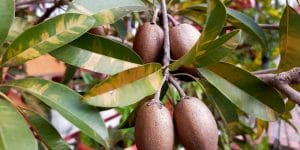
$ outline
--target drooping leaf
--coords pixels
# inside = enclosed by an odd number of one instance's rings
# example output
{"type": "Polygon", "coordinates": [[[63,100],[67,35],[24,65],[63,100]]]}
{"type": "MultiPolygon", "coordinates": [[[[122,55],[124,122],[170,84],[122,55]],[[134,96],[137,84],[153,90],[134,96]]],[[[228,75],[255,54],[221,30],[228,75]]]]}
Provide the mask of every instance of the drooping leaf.
{"type": "Polygon", "coordinates": [[[236,107],[220,92],[213,86],[209,83],[208,82],[203,80],[201,83],[204,87],[205,88],[205,92],[208,98],[214,102],[223,120],[227,123],[235,122],[239,122],[238,113],[237,115],[236,107]]]}
{"type": "Polygon", "coordinates": [[[96,22],[94,26],[97,26],[105,24],[110,24],[115,22],[121,18],[132,12],[135,12],[146,11],[147,9],[146,5],[140,0],[108,0],[110,1],[104,0],[88,0],[90,1],[84,0],[74,0],[71,5],[71,12],[78,12],[93,16],[96,20],[96,22]]]}
{"type": "Polygon", "coordinates": [[[234,10],[230,8],[227,8],[227,12],[229,17],[228,16],[228,21],[233,25],[238,27],[244,31],[255,37],[259,41],[263,48],[263,49],[268,50],[267,40],[265,35],[263,31],[257,23],[255,23],[253,19],[246,15],[238,11],[234,10]]]}
{"type": "MultiPolygon", "coordinates": [[[[246,15],[238,11],[234,10],[230,8],[226,8],[228,17],[227,16],[227,21],[233,25],[241,29],[247,33],[253,36],[258,39],[264,50],[267,50],[268,48],[267,40],[265,35],[262,29],[253,19],[246,15]]],[[[204,13],[207,8],[207,6],[203,4],[199,4],[197,5],[193,5],[184,9],[179,11],[178,13],[183,15],[188,18],[197,23],[201,22],[202,19],[205,14],[204,13]]]]}
{"type": "Polygon", "coordinates": [[[250,73],[246,71],[232,65],[224,63],[217,63],[212,65],[211,65],[206,68],[202,68],[198,69],[203,77],[207,79],[209,83],[213,85],[217,89],[241,110],[251,115],[267,121],[273,121],[277,119],[279,113],[283,113],[285,108],[284,103],[279,93],[274,89],[250,73]]]}
{"type": "Polygon", "coordinates": [[[36,141],[26,122],[20,113],[10,104],[6,101],[2,99],[0,99],[0,118],[1,116],[0,123],[0,149],[3,150],[38,150],[38,146],[36,141]]]}
{"type": "Polygon", "coordinates": [[[107,142],[109,138],[107,129],[103,121],[96,108],[87,105],[81,102],[82,96],[65,86],[51,81],[37,78],[27,78],[20,80],[15,80],[5,84],[0,85],[0,87],[13,87],[29,93],[36,97],[52,108],[58,111],[59,113],[76,126],[83,132],[101,144],[108,148],[109,146],[107,142]]]}
{"type": "Polygon", "coordinates": [[[280,22],[280,43],[281,57],[279,67],[279,71],[285,71],[290,69],[294,67],[299,67],[300,65],[300,49],[299,45],[300,41],[300,15],[292,8],[288,5],[287,6],[283,14],[282,18],[280,22]]]}
{"type": "Polygon", "coordinates": [[[0,25],[0,46],[4,42],[6,38],[11,25],[13,21],[13,19],[15,15],[15,1],[13,0],[0,0],[0,8],[1,12],[0,15],[1,20],[0,25]]]}
{"type": "Polygon", "coordinates": [[[189,52],[173,63],[171,64],[170,68],[171,70],[175,70],[179,68],[181,66],[186,64],[190,64],[194,62],[197,56],[201,55],[201,54],[205,53],[205,49],[203,49],[203,45],[207,44],[218,36],[222,30],[226,19],[226,10],[224,4],[219,0],[210,0],[209,3],[208,9],[207,11],[208,17],[207,17],[205,26],[201,35],[197,42],[189,52]]]}
{"type": "Polygon", "coordinates": [[[91,71],[108,74],[112,75],[113,74],[135,67],[139,66],[142,62],[140,58],[134,51],[127,47],[119,43],[106,38],[90,34],[86,34],[81,37],[70,44],[62,47],[50,53],[51,55],[60,60],[71,65],[86,69],[91,71]]]}
{"type": "Polygon", "coordinates": [[[89,104],[94,106],[105,107],[118,107],[127,106],[135,103],[141,100],[147,96],[154,94],[160,87],[162,80],[162,74],[161,65],[155,63],[151,64],[152,63],[130,69],[117,74],[98,84],[89,90],[84,97],[84,101],[89,104]]]}
{"type": "MultiPolygon", "coordinates": [[[[199,68],[200,67],[207,66],[207,65],[215,63],[219,61],[225,57],[233,50],[237,47],[239,43],[241,38],[241,34],[240,30],[233,30],[233,31],[222,36],[214,41],[207,44],[208,45],[206,49],[205,53],[202,54],[198,56],[193,64],[197,67],[199,68]]],[[[202,46],[205,47],[207,46],[202,46]]]]}
{"type": "Polygon", "coordinates": [[[34,131],[37,132],[38,135],[43,144],[49,149],[52,150],[71,150],[67,143],[64,141],[56,129],[52,126],[50,122],[49,122],[45,119],[36,113],[30,110],[22,110],[23,113],[26,117],[34,131]]]}
{"type": "Polygon", "coordinates": [[[19,65],[27,61],[38,57],[47,53],[68,43],[74,40],[79,37],[91,28],[95,21],[93,18],[85,15],[68,13],[68,14],[59,15],[44,22],[25,31],[10,45],[8,49],[4,54],[2,62],[2,66],[8,66],[19,65]]]}
{"type": "Polygon", "coordinates": [[[207,19],[203,31],[199,40],[199,43],[205,43],[209,41],[214,40],[219,34],[222,30],[226,20],[226,9],[224,5],[221,0],[212,0],[208,2],[207,19]]]}

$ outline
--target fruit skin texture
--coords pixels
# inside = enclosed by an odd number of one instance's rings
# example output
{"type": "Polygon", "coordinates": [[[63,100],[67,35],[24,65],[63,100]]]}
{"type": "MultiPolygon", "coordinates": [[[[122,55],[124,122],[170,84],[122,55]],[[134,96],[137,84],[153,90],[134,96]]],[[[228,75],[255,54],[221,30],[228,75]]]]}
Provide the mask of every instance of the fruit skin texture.
{"type": "Polygon", "coordinates": [[[181,57],[191,49],[197,41],[201,34],[196,28],[191,25],[187,24],[180,24],[178,25],[173,27],[170,31],[170,41],[171,55],[172,59],[178,59],[181,57]]]}
{"type": "Polygon", "coordinates": [[[184,146],[188,150],[217,150],[218,146],[218,131],[216,123],[214,118],[212,114],[205,104],[196,98],[190,97],[186,97],[179,102],[175,107],[174,113],[175,127],[180,141],[184,146]]]}
{"type": "Polygon", "coordinates": [[[137,147],[140,150],[171,150],[173,149],[174,141],[174,130],[172,118],[170,113],[167,108],[162,105],[158,102],[152,102],[154,101],[150,102],[147,102],[142,105],[139,109],[136,120],[135,127],[135,139],[137,147]]]}
{"type": "Polygon", "coordinates": [[[154,62],[158,60],[161,50],[163,46],[163,41],[164,34],[163,30],[156,24],[148,22],[146,23],[145,23],[139,27],[133,43],[133,50],[141,57],[144,62],[145,63],[154,62]]]}

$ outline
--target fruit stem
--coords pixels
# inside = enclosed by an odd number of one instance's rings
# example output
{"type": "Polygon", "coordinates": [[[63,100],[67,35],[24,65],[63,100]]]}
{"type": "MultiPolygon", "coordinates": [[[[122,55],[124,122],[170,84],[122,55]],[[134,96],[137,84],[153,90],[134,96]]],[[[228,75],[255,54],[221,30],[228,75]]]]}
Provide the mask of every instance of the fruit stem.
{"type": "MultiPolygon", "coordinates": [[[[170,64],[170,41],[169,32],[168,19],[167,15],[166,4],[165,0],[162,0],[161,2],[162,16],[163,22],[164,38],[164,53],[163,62],[163,66],[168,66],[170,64]]],[[[169,74],[169,70],[168,67],[165,70],[165,76],[167,72],[167,76],[169,74]]]]}
{"type": "Polygon", "coordinates": [[[180,86],[179,82],[175,80],[176,79],[172,76],[169,76],[168,81],[175,87],[179,94],[181,98],[185,98],[186,96],[185,92],[184,91],[180,86]]]}
{"type": "Polygon", "coordinates": [[[176,21],[174,17],[169,14],[167,14],[168,19],[170,20],[174,27],[175,26],[176,26],[180,24],[178,21],[176,21]]]}
{"type": "Polygon", "coordinates": [[[154,12],[151,23],[154,24],[156,24],[156,22],[158,15],[159,10],[160,9],[156,8],[155,7],[154,12]]]}
{"type": "Polygon", "coordinates": [[[170,63],[170,44],[169,29],[168,22],[167,11],[166,2],[165,0],[161,0],[161,5],[162,17],[163,23],[162,21],[164,33],[164,54],[163,61],[164,75],[161,86],[157,92],[156,93],[153,100],[155,101],[159,101],[159,98],[161,93],[161,89],[163,85],[169,77],[169,67],[168,67],[170,63]]]}

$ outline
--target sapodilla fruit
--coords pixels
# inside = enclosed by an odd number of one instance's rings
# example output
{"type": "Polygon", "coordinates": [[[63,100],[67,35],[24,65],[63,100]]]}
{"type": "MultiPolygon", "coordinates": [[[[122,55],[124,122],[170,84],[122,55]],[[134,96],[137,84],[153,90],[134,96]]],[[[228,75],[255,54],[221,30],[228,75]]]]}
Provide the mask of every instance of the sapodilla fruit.
{"type": "Polygon", "coordinates": [[[191,49],[197,41],[201,34],[196,28],[191,25],[187,24],[181,24],[174,26],[170,31],[170,41],[171,55],[172,59],[178,59],[181,57],[191,49]]]}
{"type": "Polygon", "coordinates": [[[163,46],[163,41],[164,33],[163,31],[157,24],[148,22],[146,23],[145,23],[139,27],[133,43],[133,50],[141,57],[144,62],[145,63],[154,62],[158,60],[161,50],[163,46]]]}
{"type": "Polygon", "coordinates": [[[217,150],[218,146],[218,131],[216,123],[214,118],[212,114],[205,104],[198,99],[193,97],[188,97],[181,99],[175,107],[174,113],[175,127],[180,141],[187,150],[217,150]]]}
{"type": "MultiPolygon", "coordinates": [[[[190,50],[191,50],[194,45],[198,40],[201,34],[196,28],[191,25],[187,24],[181,24],[174,26],[170,31],[170,41],[171,55],[172,59],[178,60],[176,59],[178,59],[184,55],[190,50]]],[[[182,66],[184,67],[180,68],[180,71],[192,74],[192,75],[197,76],[197,71],[195,68],[187,66],[182,66]]]]}
{"type": "Polygon", "coordinates": [[[171,150],[173,149],[174,141],[174,130],[172,118],[170,113],[167,108],[163,106],[160,102],[151,101],[145,103],[139,108],[135,124],[135,137],[136,145],[139,150],[171,150]]]}

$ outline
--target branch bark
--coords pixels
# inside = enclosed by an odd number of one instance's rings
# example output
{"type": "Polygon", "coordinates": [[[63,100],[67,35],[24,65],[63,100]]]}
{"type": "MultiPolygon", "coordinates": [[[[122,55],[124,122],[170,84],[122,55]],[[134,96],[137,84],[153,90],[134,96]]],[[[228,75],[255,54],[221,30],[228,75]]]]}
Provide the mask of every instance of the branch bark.
{"type": "Polygon", "coordinates": [[[161,93],[161,89],[164,83],[168,79],[169,75],[169,68],[167,67],[170,63],[170,48],[169,31],[168,20],[167,15],[167,11],[166,4],[165,0],[162,0],[161,3],[162,18],[163,22],[164,38],[164,52],[163,63],[164,71],[164,75],[161,87],[160,88],[156,93],[154,97],[154,101],[159,101],[159,98],[161,93]]]}
{"type": "Polygon", "coordinates": [[[275,88],[279,91],[283,93],[285,95],[291,100],[300,105],[300,92],[299,92],[292,87],[290,86],[293,84],[300,84],[300,67],[296,67],[292,69],[285,72],[282,72],[278,74],[271,74],[273,73],[265,74],[256,74],[256,76],[271,86],[275,88]]]}
{"type": "Polygon", "coordinates": [[[54,10],[55,10],[61,6],[68,3],[70,1],[66,0],[60,0],[57,2],[55,1],[54,5],[51,7],[46,9],[45,13],[39,18],[38,19],[35,23],[36,24],[38,24],[42,22],[49,17],[50,17],[50,16],[54,10]]]}
{"type": "MultiPolygon", "coordinates": [[[[259,24],[259,26],[263,29],[278,30],[279,30],[279,25],[273,24],[259,24]]],[[[222,29],[225,30],[232,30],[238,28],[235,26],[233,26],[229,25],[231,26],[226,26],[222,29]]]]}
{"type": "Polygon", "coordinates": [[[40,0],[38,1],[35,0],[31,1],[26,1],[18,2],[16,3],[16,7],[19,7],[29,5],[37,5],[43,3],[52,3],[55,1],[53,0],[40,0]]]}

